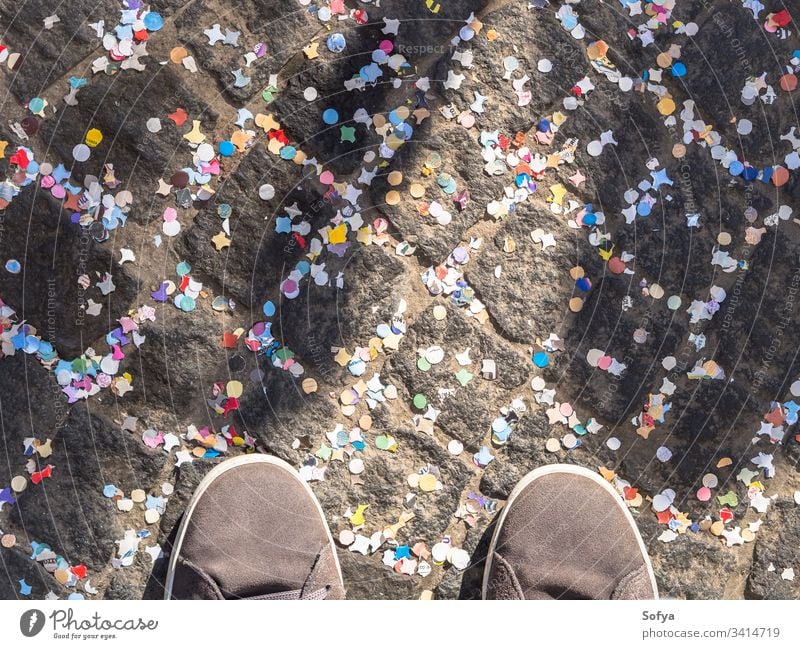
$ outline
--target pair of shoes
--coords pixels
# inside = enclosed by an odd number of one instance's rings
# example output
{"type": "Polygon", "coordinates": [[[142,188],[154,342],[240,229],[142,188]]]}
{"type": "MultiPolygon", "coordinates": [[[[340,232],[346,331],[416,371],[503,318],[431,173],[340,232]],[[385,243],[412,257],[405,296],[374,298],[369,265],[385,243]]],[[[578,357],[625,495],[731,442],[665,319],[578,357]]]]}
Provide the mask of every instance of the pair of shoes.
{"type": "MultiPolygon", "coordinates": [[[[275,457],[255,454],[231,459],[215,467],[198,486],[187,508],[174,541],[165,587],[165,599],[344,599],[345,591],[335,546],[321,508],[312,491],[291,466],[275,457]]],[[[627,507],[609,484],[588,470],[567,465],[552,465],[530,472],[513,491],[498,520],[486,562],[482,595],[484,599],[657,599],[655,580],[645,547],[627,507]]]]}

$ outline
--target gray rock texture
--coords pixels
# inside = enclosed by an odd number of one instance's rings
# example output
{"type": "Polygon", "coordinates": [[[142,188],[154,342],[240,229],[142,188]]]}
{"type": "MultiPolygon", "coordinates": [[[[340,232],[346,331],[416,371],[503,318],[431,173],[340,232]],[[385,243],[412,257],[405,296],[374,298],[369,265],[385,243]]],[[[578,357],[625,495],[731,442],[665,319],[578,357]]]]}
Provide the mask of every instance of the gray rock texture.
{"type": "Polygon", "coordinates": [[[468,570],[436,565],[428,576],[396,574],[374,555],[338,550],[350,598],[369,599],[477,598],[494,514],[527,471],[555,461],[615,472],[644,497],[632,512],[649,549],[662,595],[669,598],[797,598],[800,594],[800,523],[797,431],[789,427],[781,445],[755,436],[772,402],[787,402],[800,369],[794,332],[798,316],[798,225],[791,218],[768,227],[758,246],[744,244],[745,207],[757,210],[756,228],[783,204],[797,209],[798,174],[783,187],[733,180],[706,148],[691,144],[680,159],[672,154],[683,137],[680,121],[666,125],[649,90],[624,92],[591,68],[586,45],[604,38],[616,68],[631,78],[658,71],[656,56],[678,43],[688,70],[680,80],[663,69],[662,81],[679,103],[693,100],[696,113],[758,167],[780,163],[790,147],[781,137],[796,123],[792,94],[779,91],[775,104],[744,106],[739,99],[745,80],[765,74],[774,88],[800,42],[763,33],[745,8],[728,0],[681,2],[674,18],[700,27],[692,39],[664,28],[647,48],[626,35],[631,24],[616,2],[584,0],[575,6],[588,35],[577,41],[556,20],[557,1],[540,10],[509,0],[442,0],[437,18],[418,0],[345,3],[370,15],[363,27],[350,18],[335,25],[348,42],[345,55],[333,55],[324,44],[330,32],[309,7],[292,0],[152,0],[166,22],[147,42],[146,70],[92,75],[92,60],[106,53],[88,23],[117,24],[120,6],[115,0],[23,3],[0,0],[0,43],[23,55],[14,70],[0,71],[0,140],[8,141],[0,175],[20,143],[54,164],[64,162],[78,185],[108,162],[134,198],[127,224],[100,243],[75,224],[60,202],[34,183],[0,213],[0,262],[18,258],[25,268],[16,276],[0,268],[0,298],[68,360],[91,348],[103,355],[116,320],[144,304],[155,306],[156,320],[142,324],[145,345],[127,348],[120,370],[132,375],[134,391],[117,397],[110,390],[69,405],[50,371],[24,352],[0,359],[1,490],[16,477],[52,464],[53,476],[28,488],[0,512],[0,532],[16,542],[0,549],[0,597],[21,598],[19,580],[25,578],[34,598],[78,592],[89,598],[160,598],[172,537],[196,485],[222,458],[195,458],[176,467],[176,451],[198,447],[184,438],[174,450],[145,446],[141,435],[149,428],[183,437],[191,427],[246,435],[252,451],[273,453],[297,467],[310,464],[338,423],[351,430],[368,411],[362,404],[352,418],[342,413],[339,395],[359,380],[336,360],[337,351],[366,347],[401,309],[406,332],[397,350],[382,348],[360,378],[394,386],[398,395],[369,411],[363,475],[351,476],[346,457],[328,462],[324,480],[312,483],[334,533],[352,527],[346,513],[366,504],[366,535],[413,515],[398,532],[398,543],[434,545],[446,536],[473,556],[468,570]],[[159,184],[193,163],[185,135],[194,119],[214,143],[231,136],[240,109],[275,116],[289,142],[336,174],[336,187],[323,186],[314,167],[280,160],[257,125],[254,145],[221,162],[213,198],[179,209],[180,234],[153,244],[176,194],[156,195],[159,184]],[[575,161],[547,171],[533,197],[500,222],[486,214],[486,204],[502,197],[514,174],[487,175],[479,141],[480,133],[498,131],[512,140],[520,132],[534,151],[548,155],[577,138],[575,161]],[[296,300],[283,297],[280,284],[306,254],[312,237],[350,206],[341,196],[348,182],[363,192],[358,202],[365,226],[387,219],[385,245],[351,244],[344,254],[322,253],[329,283],[305,282],[296,300]],[[603,213],[615,254],[630,253],[632,274],[613,274],[581,229],[552,209],[550,186],[564,185],[569,199],[603,213]],[[463,278],[487,309],[484,320],[427,291],[419,275],[473,242],[463,278]],[[269,299],[278,307],[272,331],[306,369],[298,379],[238,343],[223,347],[224,335],[247,333],[269,299]],[[426,107],[431,111],[391,160],[366,162],[383,140],[352,118],[357,108],[390,119],[390,110],[426,107]],[[530,385],[539,376],[585,422],[593,416],[604,428],[582,438],[579,447],[548,452],[544,444],[570,431],[551,422],[530,385]],[[650,158],[672,178],[650,216],[625,223],[625,191],[650,178],[650,158]],[[385,38],[406,56],[408,68],[355,91],[344,90],[385,38]],[[186,260],[205,291],[191,314],[150,298],[164,281],[180,282],[175,265],[186,260]],[[29,555],[42,542],[74,566],[84,565],[96,590],[65,588],[29,555]],[[740,473],[759,452],[773,453],[777,476],[762,480],[771,503],[765,514],[750,508],[740,473]],[[666,544],[651,503],[665,488],[676,491],[675,506],[699,526],[666,544]],[[677,385],[666,420],[643,439],[632,423],[666,376],[677,385]],[[719,495],[735,492],[734,527],[760,526],[753,540],[729,547],[705,528],[720,517],[719,495]],[[161,520],[147,525],[141,502],[125,513],[103,494],[105,485],[167,499],[161,520]],[[505,446],[491,445],[491,423],[518,397],[528,407],[505,446]],[[693,300],[707,301],[712,284],[729,293],[713,320],[691,325],[686,310],[693,300]],[[417,181],[453,214],[447,226],[423,215],[407,186],[417,181]],[[37,95],[50,102],[37,133],[23,143],[11,126],[31,114],[24,106],[37,95]],[[239,409],[222,417],[213,409],[214,390],[231,381],[244,384],[239,409]],[[502,63],[512,55],[529,78],[531,103],[520,107],[502,63]],[[730,274],[711,264],[720,232],[732,233],[731,256],[747,263],[730,274]],[[550,147],[533,144],[539,120],[560,110],[568,115],[550,147]],[[469,130],[439,112],[450,103],[460,112],[476,101],[475,90],[488,98],[469,130]],[[294,204],[311,227],[306,238],[276,231],[277,220],[294,204]],[[565,343],[545,370],[534,367],[530,354],[553,332],[565,343]],[[92,127],[105,135],[89,161],[72,165],[72,150],[92,127]],[[421,393],[438,412],[430,433],[417,430],[412,399],[421,393]],[[620,378],[593,367],[585,358],[597,348],[628,365],[620,378]],[[724,381],[687,380],[694,362],[710,359],[724,368],[724,381]],[[118,543],[129,529],[142,537],[132,565],[116,566],[118,543]],[[471,195],[463,211],[435,184],[439,171],[471,195]],[[408,487],[409,474],[437,471],[443,488],[428,494],[408,487]],[[216,23],[239,34],[239,47],[209,44],[204,31],[216,23]],[[562,104],[585,74],[596,87],[574,112],[562,104]],[[30,460],[23,452],[28,438],[52,439],[52,456],[30,460]],[[218,209],[230,205],[230,246],[219,251],[211,240],[222,228],[218,209]],[[484,25],[470,43],[452,43],[472,11],[484,25]],[[437,345],[446,358],[425,372],[418,367],[419,351],[437,345]],[[461,386],[455,356],[470,348],[472,380],[461,386]],[[63,104],[70,77],[87,77],[75,107],[63,104]],[[593,158],[586,144],[611,130],[617,143],[593,158]],[[455,514],[473,496],[486,504],[469,524],[455,514]],[[196,73],[168,61],[177,45],[194,58],[196,73]],[[720,481],[708,503],[695,496],[708,472],[720,481]],[[104,298],[93,284],[110,271],[117,289],[104,298]],[[592,282],[583,294],[568,273],[579,265],[592,282]],[[397,452],[378,450],[374,439],[384,433],[397,439],[397,452]],[[471,458],[487,445],[497,459],[482,469],[471,458]],[[265,56],[244,68],[244,53],[264,42],[265,56]],[[530,236],[537,228],[555,237],[546,250],[530,236]],[[460,89],[444,87],[450,69],[466,77],[460,89]],[[84,317],[88,297],[103,304],[100,317],[84,317]],[[324,109],[337,108],[341,122],[330,127],[321,120],[324,109]],[[397,37],[384,32],[383,16],[401,20],[397,37]],[[496,379],[481,377],[481,360],[495,360],[496,379]],[[666,290],[658,301],[643,294],[640,282],[666,290]],[[166,117],[179,107],[190,117],[181,128],[166,117]],[[275,74],[279,90],[270,104],[262,95],[275,74]],[[471,68],[451,59],[455,51],[472,53],[471,68]],[[137,262],[119,265],[121,248],[134,250],[137,262]],[[362,167],[377,172],[370,185],[357,183],[362,167]],[[341,138],[341,125],[357,128],[354,144],[341,138]],[[686,212],[701,212],[700,227],[687,228],[686,212]],[[244,88],[233,85],[238,67],[252,80],[244,88]],[[423,165],[437,155],[442,166],[427,177],[423,165]],[[705,349],[686,342],[690,333],[706,335],[705,349]],[[161,119],[162,131],[153,134],[144,125],[152,116],[161,119]],[[586,299],[579,314],[567,307],[576,294],[586,299]],[[231,300],[232,310],[213,310],[214,298],[231,300]],[[274,186],[275,199],[259,199],[262,184],[274,186]],[[753,133],[740,137],[736,123],[747,118],[753,133]],[[302,49],[317,41],[319,56],[309,60],[302,49]],[[54,12],[62,20],[49,31],[41,25],[54,12]],[[465,445],[458,457],[446,450],[452,439],[465,445]],[[678,359],[675,372],[662,367],[666,356],[678,359]],[[660,446],[672,451],[669,462],[656,459],[660,446]],[[638,328],[649,332],[645,344],[633,342],[638,328]],[[385,194],[395,188],[401,200],[389,206],[385,194]],[[401,242],[415,248],[409,256],[395,253],[401,242]],[[90,290],[78,289],[83,273],[92,278],[90,290]],[[682,299],[677,311],[666,306],[672,294],[682,299]],[[579,169],[587,180],[578,186],[569,180],[579,169]],[[402,186],[394,187],[391,171],[403,172],[402,186]],[[308,86],[318,89],[318,100],[302,96],[308,86]],[[414,85],[423,76],[431,80],[427,92],[414,85]],[[547,74],[537,68],[545,57],[553,63],[547,74]],[[797,580],[780,577],[793,566],[797,580]]]}

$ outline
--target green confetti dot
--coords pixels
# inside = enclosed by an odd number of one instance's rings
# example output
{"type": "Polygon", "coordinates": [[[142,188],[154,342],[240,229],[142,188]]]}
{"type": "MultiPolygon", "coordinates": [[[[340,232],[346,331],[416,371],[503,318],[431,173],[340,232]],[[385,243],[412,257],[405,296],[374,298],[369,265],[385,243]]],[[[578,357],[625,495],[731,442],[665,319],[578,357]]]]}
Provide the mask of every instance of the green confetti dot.
{"type": "Polygon", "coordinates": [[[413,406],[418,410],[422,410],[426,408],[428,403],[426,396],[422,394],[416,394],[413,398],[413,406]]]}

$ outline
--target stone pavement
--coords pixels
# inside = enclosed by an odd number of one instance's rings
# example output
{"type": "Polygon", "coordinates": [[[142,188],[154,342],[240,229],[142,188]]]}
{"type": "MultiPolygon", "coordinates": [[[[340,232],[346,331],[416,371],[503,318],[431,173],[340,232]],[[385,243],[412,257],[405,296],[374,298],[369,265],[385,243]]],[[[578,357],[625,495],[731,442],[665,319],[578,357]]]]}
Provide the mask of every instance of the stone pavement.
{"type": "Polygon", "coordinates": [[[200,447],[192,429],[247,433],[256,451],[274,453],[298,467],[326,467],[323,480],[312,481],[334,533],[355,527],[348,517],[364,504],[366,537],[398,523],[397,544],[434,546],[446,537],[472,555],[469,568],[434,564],[429,575],[399,575],[381,562],[392,542],[367,555],[339,549],[350,598],[479,597],[482,558],[494,513],[524,473],[547,462],[568,462],[614,472],[642,495],[628,499],[650,551],[663,596],[680,598],[799,597],[798,584],[780,574],[798,563],[798,444],[790,427],[781,445],[757,434],[772,402],[787,402],[800,369],[793,339],[780,317],[796,322],[796,222],[769,225],[756,246],[743,236],[797,197],[796,177],[784,186],[739,182],[696,142],[680,156],[682,101],[758,166],[782,163],[793,118],[791,93],[781,93],[774,104],[741,105],[744,82],[765,72],[774,86],[798,39],[757,32],[752,13],[738,2],[678,2],[673,19],[699,26],[692,38],[668,29],[649,48],[627,34],[632,17],[615,2],[566,3],[577,11],[587,36],[576,40],[555,15],[561,3],[442,1],[436,15],[422,2],[347,3],[370,14],[364,27],[349,19],[329,28],[296,0],[153,1],[165,24],[148,39],[146,70],[92,75],[92,61],[106,53],[88,23],[117,24],[117,0],[71,2],[68,9],[0,0],[0,43],[25,56],[17,71],[3,71],[1,140],[20,141],[9,125],[30,114],[24,105],[37,96],[58,107],[25,144],[42,159],[68,162],[89,128],[105,134],[90,162],[74,168],[77,179],[108,162],[134,199],[127,222],[101,243],[84,232],[50,193],[27,186],[1,214],[0,256],[23,261],[23,274],[3,274],[0,298],[66,358],[107,348],[106,335],[120,317],[146,303],[156,307],[155,321],[141,323],[146,342],[127,354],[121,367],[133,376],[133,390],[122,397],[109,390],[69,405],[52,373],[31,354],[0,357],[0,413],[5,451],[0,488],[26,472],[25,439],[52,439],[51,477],[27,487],[0,515],[0,531],[17,536],[14,547],[0,549],[7,579],[0,579],[2,597],[20,597],[20,578],[33,587],[32,596],[158,597],[172,530],[196,484],[217,461],[242,449],[181,463],[175,452],[200,447]],[[236,132],[242,109],[274,116],[289,141],[336,175],[336,191],[358,189],[358,210],[371,229],[371,245],[361,245],[352,226],[346,253],[322,255],[329,281],[305,283],[296,299],[286,298],[281,283],[305,255],[310,238],[353,204],[320,183],[316,167],[278,158],[262,132],[222,165],[212,198],[178,210],[181,233],[164,237],[162,214],[176,199],[154,191],[193,161],[185,137],[194,119],[214,143],[236,132]],[[489,174],[480,136],[497,132],[512,140],[521,132],[528,147],[546,157],[577,142],[574,155],[537,178],[537,190],[502,219],[486,211],[515,180],[512,172],[489,174]],[[679,42],[686,76],[661,78],[680,106],[669,124],[652,88],[624,92],[590,64],[589,44],[600,39],[609,45],[608,57],[625,76],[656,68],[655,56],[679,42]],[[364,157],[384,143],[379,124],[357,126],[355,143],[321,117],[334,107],[347,125],[358,107],[391,122],[393,109],[430,110],[411,119],[415,134],[390,159],[364,157]],[[305,368],[299,379],[245,348],[243,338],[223,348],[223,336],[258,323],[266,300],[278,305],[271,332],[305,368]],[[387,37],[410,63],[396,78],[350,91],[346,86],[387,37]],[[420,277],[446,261],[457,246],[471,258],[460,267],[472,305],[431,293],[420,277]],[[184,260],[204,292],[191,313],[150,297],[184,260]],[[30,556],[35,543],[46,543],[72,565],[86,565],[91,587],[66,588],[30,556]],[[763,481],[771,503],[764,514],[752,508],[741,472],[759,452],[773,454],[777,475],[763,481]],[[245,49],[210,44],[206,31],[215,23],[240,32],[240,43],[267,45],[243,88],[233,85],[245,49]],[[627,194],[657,169],[665,169],[673,184],[650,192],[659,200],[650,217],[626,222],[627,194]],[[606,218],[599,226],[632,273],[613,272],[575,216],[586,203],[606,218]],[[161,520],[147,525],[141,503],[124,513],[104,492],[105,485],[167,498],[161,520]],[[652,499],[673,489],[675,511],[701,526],[667,542],[652,499]],[[665,421],[643,436],[633,422],[666,379],[675,384],[665,421]],[[398,397],[348,410],[342,392],[376,374],[398,397]],[[736,543],[709,530],[728,490],[737,495],[727,533],[756,524],[754,539],[736,543]],[[707,301],[711,286],[723,287],[728,297],[715,317],[692,324],[687,309],[693,300],[707,301]],[[506,444],[491,444],[492,425],[517,398],[526,405],[506,444]],[[238,408],[224,416],[214,411],[215,385],[244,384],[238,408]],[[733,233],[730,257],[748,262],[728,273],[711,263],[722,233],[733,233]],[[587,427],[593,418],[603,428],[580,436],[548,402],[550,391],[587,427]],[[118,548],[126,530],[148,530],[130,564],[119,567],[118,548]],[[275,227],[295,203],[311,233],[297,238],[275,227]],[[360,427],[367,446],[332,449],[330,431],[360,427]],[[686,371],[711,358],[725,371],[723,380],[691,380],[686,371]],[[362,376],[336,360],[360,347],[374,350],[362,376]],[[594,348],[627,365],[618,377],[586,362],[594,348]],[[537,140],[542,116],[567,113],[551,144],[537,140]],[[409,476],[422,470],[434,472],[442,487],[429,492],[409,485],[409,476]],[[146,429],[180,436],[173,450],[142,443],[146,429]],[[229,246],[216,249],[222,203],[232,207],[229,246]],[[451,45],[472,12],[483,24],[474,39],[451,45]],[[378,329],[395,318],[406,330],[395,350],[378,329]],[[584,76],[595,86],[573,111],[564,107],[584,76]],[[62,105],[72,77],[88,77],[75,106],[62,105]],[[197,71],[168,62],[178,43],[192,55],[197,71]],[[455,206],[441,173],[470,195],[463,210],[455,206]],[[594,157],[586,146],[609,130],[616,142],[594,157]],[[348,42],[344,55],[333,55],[324,44],[333,30],[348,42]],[[719,478],[710,501],[695,496],[709,472],[719,478]],[[531,93],[525,105],[511,83],[526,73],[531,93]],[[116,290],[104,297],[93,283],[111,271],[116,290]],[[442,225],[427,208],[432,200],[445,206],[451,220],[442,225]],[[569,272],[579,265],[592,284],[581,292],[569,272]],[[87,296],[104,305],[100,317],[84,316],[87,296]],[[190,118],[179,128],[166,117],[180,106],[190,118]],[[484,446],[496,458],[483,468],[472,459],[484,446]],[[753,133],[741,138],[733,118],[752,120],[753,133]],[[444,361],[419,363],[435,345],[444,350],[444,361]],[[270,104],[261,93],[276,73],[278,91],[270,104]],[[384,17],[401,19],[397,35],[386,35],[384,17]],[[376,436],[395,439],[396,452],[377,447],[376,436]],[[231,311],[211,307],[220,295],[236,303],[231,311]],[[495,361],[496,377],[482,376],[483,359],[495,361]],[[723,46],[735,34],[745,58],[723,46]],[[504,80],[508,57],[515,57],[520,69],[504,80]],[[702,213],[700,228],[687,228],[687,214],[702,213]],[[544,349],[549,364],[539,369],[531,355],[544,349]],[[43,20],[56,11],[61,23],[42,31],[43,20]],[[122,248],[135,252],[134,263],[118,264],[122,248]],[[308,58],[302,48],[318,41],[319,58],[308,58]],[[274,200],[258,198],[265,182],[274,187],[274,200]],[[156,134],[144,126],[154,116],[164,125],[156,134]],[[154,560],[145,549],[159,545],[166,555],[154,560]],[[83,273],[93,280],[85,292],[76,281],[83,273]],[[423,185],[425,207],[409,186],[423,185]],[[681,309],[666,306],[671,295],[681,296],[681,309]],[[664,369],[665,356],[678,359],[675,371],[664,369]],[[365,169],[377,172],[369,184],[359,181],[365,169]],[[303,98],[307,87],[317,89],[318,101],[303,98]],[[745,220],[747,207],[757,210],[757,222],[745,220]],[[423,394],[434,411],[413,404],[423,394]],[[457,89],[448,72],[465,75],[457,89]],[[564,351],[547,347],[553,333],[564,351]],[[456,359],[469,348],[470,365],[456,359]],[[363,473],[348,463],[363,459],[363,473]],[[465,128],[462,111],[476,123],[465,128]]]}

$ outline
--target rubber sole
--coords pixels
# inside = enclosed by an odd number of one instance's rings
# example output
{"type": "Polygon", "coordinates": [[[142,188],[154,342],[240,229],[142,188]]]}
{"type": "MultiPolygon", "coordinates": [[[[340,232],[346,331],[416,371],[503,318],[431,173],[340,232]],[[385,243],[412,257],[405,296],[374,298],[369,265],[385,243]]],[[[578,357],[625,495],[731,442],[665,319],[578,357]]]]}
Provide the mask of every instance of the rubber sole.
{"type": "Polygon", "coordinates": [[[500,514],[488,550],[484,571],[481,595],[483,600],[487,599],[486,594],[488,579],[491,572],[493,557],[499,532],[503,525],[507,514],[514,501],[524,489],[536,480],[547,475],[559,474],[578,475],[592,480],[613,496],[614,501],[624,513],[626,519],[633,530],[646,565],[651,585],[655,595],[653,599],[658,599],[658,591],[654,571],[646,547],[630,511],[612,485],[596,473],[583,467],[564,464],[553,464],[538,468],[528,473],[514,488],[500,514]]]}
{"type": "Polygon", "coordinates": [[[332,535],[320,503],[308,483],[301,479],[297,471],[288,463],[274,456],[263,454],[250,454],[229,459],[214,467],[202,480],[195,491],[189,503],[177,532],[168,567],[164,591],[164,600],[171,600],[176,566],[186,531],[194,509],[202,496],[211,484],[220,476],[230,470],[246,464],[257,463],[265,463],[282,468],[303,486],[309,496],[313,501],[324,524],[333,552],[334,559],[340,582],[343,582],[341,568],[332,535]]]}

